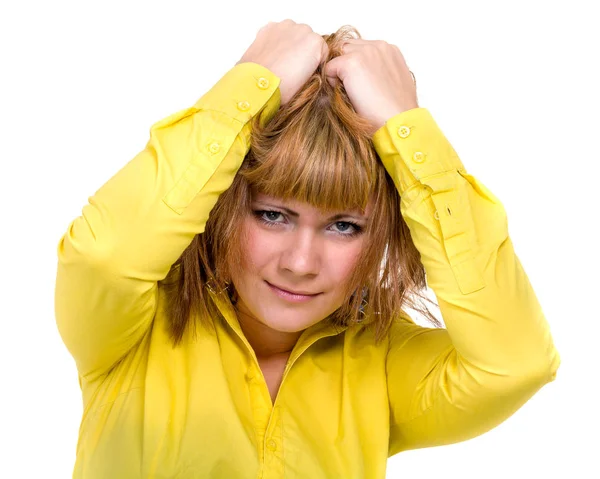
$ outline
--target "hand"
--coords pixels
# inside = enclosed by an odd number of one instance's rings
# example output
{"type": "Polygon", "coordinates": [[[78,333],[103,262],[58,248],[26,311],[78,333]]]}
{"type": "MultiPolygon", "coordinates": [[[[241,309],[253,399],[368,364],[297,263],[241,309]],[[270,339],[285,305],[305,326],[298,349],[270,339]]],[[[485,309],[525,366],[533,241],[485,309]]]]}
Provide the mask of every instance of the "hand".
{"type": "Polygon", "coordinates": [[[328,82],[334,86],[336,81],[341,80],[352,104],[358,114],[369,121],[373,126],[373,134],[385,124],[387,120],[400,113],[418,107],[415,83],[403,56],[398,47],[379,40],[349,39],[343,44],[343,54],[329,61],[324,67],[328,82]]]}
{"type": "Polygon", "coordinates": [[[259,30],[254,41],[236,64],[247,62],[257,63],[272,71],[280,80],[279,88],[281,95],[281,106],[285,105],[300,89],[313,74],[329,52],[329,48],[321,35],[316,33],[306,24],[298,24],[289,18],[280,22],[270,22],[259,30]]]}

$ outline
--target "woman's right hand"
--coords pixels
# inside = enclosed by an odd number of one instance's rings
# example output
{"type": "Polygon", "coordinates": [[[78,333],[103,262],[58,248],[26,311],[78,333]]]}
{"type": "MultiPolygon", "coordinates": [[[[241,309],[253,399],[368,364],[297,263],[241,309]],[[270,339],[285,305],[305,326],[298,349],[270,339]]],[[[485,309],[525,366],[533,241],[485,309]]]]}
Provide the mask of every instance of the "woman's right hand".
{"type": "Polygon", "coordinates": [[[259,30],[254,41],[236,64],[247,62],[257,63],[267,68],[280,78],[281,106],[285,105],[300,89],[316,70],[319,65],[328,55],[328,47],[322,36],[316,33],[306,24],[298,24],[289,18],[280,22],[270,22],[259,30]]]}

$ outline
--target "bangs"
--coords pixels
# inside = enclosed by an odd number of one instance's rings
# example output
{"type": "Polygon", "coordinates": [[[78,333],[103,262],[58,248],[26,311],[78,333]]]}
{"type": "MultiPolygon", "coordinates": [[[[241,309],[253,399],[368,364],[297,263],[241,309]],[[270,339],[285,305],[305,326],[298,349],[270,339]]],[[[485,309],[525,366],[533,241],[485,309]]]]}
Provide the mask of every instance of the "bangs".
{"type": "Polygon", "coordinates": [[[342,118],[330,110],[315,108],[302,115],[297,115],[275,135],[263,135],[260,141],[254,143],[247,157],[247,168],[240,172],[246,177],[253,192],[257,192],[287,200],[299,201],[325,211],[338,211],[350,209],[358,209],[364,212],[369,200],[378,187],[378,160],[368,134],[358,126],[344,124],[342,118]]]}

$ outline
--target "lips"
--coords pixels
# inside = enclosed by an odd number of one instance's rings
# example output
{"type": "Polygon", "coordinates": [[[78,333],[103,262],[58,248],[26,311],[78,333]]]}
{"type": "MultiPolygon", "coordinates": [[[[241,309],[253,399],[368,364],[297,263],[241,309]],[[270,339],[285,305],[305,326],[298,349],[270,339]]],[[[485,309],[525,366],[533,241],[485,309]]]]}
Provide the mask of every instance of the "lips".
{"type": "Polygon", "coordinates": [[[310,293],[302,291],[293,291],[279,286],[274,284],[270,283],[267,281],[268,284],[288,293],[297,295],[314,296],[315,296],[321,293],[310,293]]]}

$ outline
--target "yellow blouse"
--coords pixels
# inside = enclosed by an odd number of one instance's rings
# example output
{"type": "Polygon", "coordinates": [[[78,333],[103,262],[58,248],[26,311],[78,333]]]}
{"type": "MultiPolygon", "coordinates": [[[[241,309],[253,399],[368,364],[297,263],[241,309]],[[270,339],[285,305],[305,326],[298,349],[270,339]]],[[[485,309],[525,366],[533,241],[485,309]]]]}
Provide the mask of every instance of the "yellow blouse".
{"type": "Polygon", "coordinates": [[[241,63],[230,70],[195,104],[152,125],[148,145],[94,194],[60,240],[55,295],[56,321],[63,340],[76,362],[84,405],[73,478],[236,478],[345,478],[385,478],[387,458],[401,451],[453,443],[478,436],[507,419],[554,377],[561,362],[541,307],[509,237],[506,213],[500,201],[467,170],[427,109],[417,108],[393,116],[373,136],[374,146],[401,194],[401,209],[426,269],[429,285],[437,296],[446,329],[421,327],[407,317],[398,317],[388,338],[376,348],[373,335],[354,326],[336,331],[322,322],[305,330],[292,352],[274,405],[256,358],[233,312],[219,302],[225,320],[216,317],[211,333],[201,327],[196,342],[188,336],[180,347],[172,349],[165,329],[164,292],[157,285],[197,233],[201,233],[218,196],[229,187],[249,148],[250,120],[258,113],[267,122],[280,107],[279,77],[257,63],[241,63]]]}

